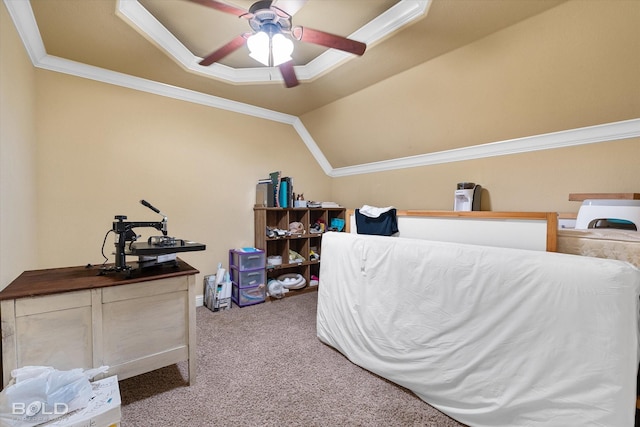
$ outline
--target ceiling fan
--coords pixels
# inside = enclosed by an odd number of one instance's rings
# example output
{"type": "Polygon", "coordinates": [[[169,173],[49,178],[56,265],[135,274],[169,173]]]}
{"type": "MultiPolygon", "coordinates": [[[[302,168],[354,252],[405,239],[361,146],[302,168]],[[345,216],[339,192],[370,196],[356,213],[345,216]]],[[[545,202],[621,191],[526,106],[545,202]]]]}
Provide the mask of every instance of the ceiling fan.
{"type": "Polygon", "coordinates": [[[308,0],[261,0],[254,3],[248,11],[216,0],[188,0],[247,20],[253,32],[243,33],[201,60],[199,64],[205,66],[215,63],[238,49],[246,43],[250,51],[250,56],[267,66],[279,66],[286,87],[290,88],[299,85],[291,56],[293,49],[292,39],[315,44],[348,52],[359,56],[363,55],[367,44],[340,36],[305,27],[292,25],[292,17],[308,0]]]}

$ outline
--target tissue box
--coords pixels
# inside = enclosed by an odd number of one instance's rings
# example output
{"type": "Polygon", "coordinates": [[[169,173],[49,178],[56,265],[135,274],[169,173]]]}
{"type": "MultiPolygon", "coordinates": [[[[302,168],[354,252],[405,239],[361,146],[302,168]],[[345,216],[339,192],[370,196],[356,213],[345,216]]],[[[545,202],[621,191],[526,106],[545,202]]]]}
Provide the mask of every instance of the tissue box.
{"type": "Polygon", "coordinates": [[[72,412],[49,422],[39,425],[39,427],[107,427],[120,426],[121,416],[121,401],[118,383],[117,376],[110,377],[92,382],[92,397],[87,407],[72,412]]]}

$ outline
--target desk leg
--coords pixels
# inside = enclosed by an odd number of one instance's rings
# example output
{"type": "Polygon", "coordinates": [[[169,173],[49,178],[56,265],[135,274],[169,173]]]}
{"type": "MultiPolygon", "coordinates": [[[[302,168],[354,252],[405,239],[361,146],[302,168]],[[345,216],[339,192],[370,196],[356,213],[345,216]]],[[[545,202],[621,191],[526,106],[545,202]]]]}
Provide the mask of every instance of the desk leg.
{"type": "Polygon", "coordinates": [[[196,363],[197,355],[196,319],[196,314],[195,275],[191,275],[187,277],[189,281],[188,288],[188,344],[188,365],[189,385],[195,384],[197,367],[196,363]]]}
{"type": "Polygon", "coordinates": [[[15,304],[15,300],[5,300],[0,302],[2,344],[2,356],[3,388],[7,386],[11,379],[11,371],[17,368],[17,346],[16,327],[15,304]]]}
{"type": "MultiPolygon", "coordinates": [[[[102,302],[102,289],[91,289],[92,313],[92,343],[93,347],[92,356],[92,365],[95,369],[104,365],[104,345],[102,302]]],[[[96,377],[96,379],[104,378],[109,375],[108,373],[96,377]]]]}

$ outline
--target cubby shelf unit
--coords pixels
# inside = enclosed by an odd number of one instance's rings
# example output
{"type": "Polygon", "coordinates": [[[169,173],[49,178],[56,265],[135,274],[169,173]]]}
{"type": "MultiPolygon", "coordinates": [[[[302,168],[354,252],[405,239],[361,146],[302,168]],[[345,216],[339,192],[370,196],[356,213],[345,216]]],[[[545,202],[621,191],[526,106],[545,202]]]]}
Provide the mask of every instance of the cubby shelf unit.
{"type": "Polygon", "coordinates": [[[323,221],[326,227],[330,227],[332,219],[338,218],[346,221],[346,210],[342,208],[280,208],[254,207],[255,229],[255,247],[265,251],[267,259],[272,256],[282,256],[282,265],[272,266],[267,264],[266,271],[267,281],[271,278],[276,278],[284,274],[297,273],[304,277],[306,284],[304,288],[296,290],[291,290],[284,296],[290,296],[317,290],[317,286],[309,286],[311,276],[319,276],[322,253],[321,242],[323,233],[314,233],[310,232],[311,227],[319,220],[323,221]],[[304,232],[300,234],[295,234],[279,237],[267,237],[267,227],[273,229],[288,230],[291,222],[302,222],[304,232]],[[289,250],[295,251],[305,259],[301,262],[289,263],[289,250]],[[310,261],[311,250],[320,256],[320,261],[310,261]]]}

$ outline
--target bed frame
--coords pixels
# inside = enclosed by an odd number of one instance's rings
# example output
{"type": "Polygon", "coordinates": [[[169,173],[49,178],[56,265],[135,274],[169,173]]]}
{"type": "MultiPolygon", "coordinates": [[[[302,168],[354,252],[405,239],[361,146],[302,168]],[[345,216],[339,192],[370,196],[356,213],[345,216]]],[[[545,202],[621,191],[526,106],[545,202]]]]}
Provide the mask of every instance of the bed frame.
{"type": "MultiPolygon", "coordinates": [[[[398,236],[403,237],[482,245],[557,252],[558,212],[504,212],[482,211],[440,211],[418,210],[397,210],[397,219],[399,231],[398,236]]],[[[348,209],[346,213],[347,217],[345,228],[347,232],[357,233],[355,221],[355,209],[348,209]]]]}

